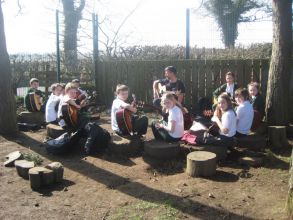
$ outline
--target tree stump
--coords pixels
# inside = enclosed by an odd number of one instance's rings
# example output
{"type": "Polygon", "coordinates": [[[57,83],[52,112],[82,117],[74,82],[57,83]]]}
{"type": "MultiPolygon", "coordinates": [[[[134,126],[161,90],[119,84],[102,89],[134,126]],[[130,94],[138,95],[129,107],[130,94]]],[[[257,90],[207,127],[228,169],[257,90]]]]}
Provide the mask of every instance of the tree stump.
{"type": "Polygon", "coordinates": [[[45,116],[44,113],[40,112],[31,112],[25,111],[27,112],[21,112],[19,115],[18,119],[21,123],[36,124],[40,126],[40,125],[44,124],[45,120],[45,116]]]}
{"type": "Polygon", "coordinates": [[[288,146],[288,142],[286,134],[286,126],[269,126],[268,129],[268,133],[269,141],[271,145],[272,148],[281,148],[286,147],[288,146]]]}
{"type": "Polygon", "coordinates": [[[225,146],[206,145],[190,145],[182,144],[184,145],[180,145],[181,151],[182,149],[185,153],[185,155],[188,151],[188,153],[196,151],[205,151],[215,153],[217,157],[217,161],[221,161],[225,160],[227,156],[227,152],[228,148],[225,146]]]}
{"type": "Polygon", "coordinates": [[[203,151],[196,151],[189,153],[187,156],[187,164],[186,173],[191,176],[193,177],[202,176],[206,177],[214,175],[216,172],[216,154],[214,153],[203,151]]]}
{"type": "Polygon", "coordinates": [[[48,169],[43,167],[34,167],[29,170],[29,176],[30,184],[32,189],[37,189],[44,185],[48,185],[54,183],[54,174],[53,170],[48,169]]]}
{"type": "Polygon", "coordinates": [[[160,159],[169,159],[174,158],[178,156],[180,151],[180,146],[179,142],[170,143],[162,141],[156,140],[151,140],[144,143],[144,150],[146,154],[147,155],[153,158],[160,159]]]}
{"type": "Polygon", "coordinates": [[[236,146],[240,148],[244,148],[252,150],[258,151],[267,147],[267,139],[263,136],[252,134],[250,134],[245,137],[242,137],[236,138],[236,146]]]}
{"type": "Polygon", "coordinates": [[[26,179],[29,179],[29,177],[28,173],[29,169],[33,168],[34,166],[34,162],[25,160],[16,160],[15,163],[14,162],[18,175],[26,179]]]}
{"type": "Polygon", "coordinates": [[[47,136],[53,139],[57,138],[62,135],[62,134],[66,132],[61,126],[53,124],[49,124],[46,126],[47,136]]]}
{"type": "Polygon", "coordinates": [[[63,178],[64,170],[63,165],[59,162],[53,162],[49,164],[45,167],[48,169],[52,170],[54,174],[54,182],[58,183],[62,182],[63,178]]]}
{"type": "Polygon", "coordinates": [[[143,143],[142,139],[138,136],[134,136],[122,137],[116,134],[113,134],[111,137],[111,141],[110,141],[108,149],[112,152],[117,154],[130,155],[135,155],[141,152],[143,148],[143,143]]]}
{"type": "Polygon", "coordinates": [[[246,165],[254,167],[260,167],[263,163],[263,158],[259,157],[243,157],[239,158],[238,162],[242,165],[246,165]]]}
{"type": "Polygon", "coordinates": [[[19,152],[21,151],[15,151],[10,153],[6,156],[6,159],[8,159],[4,162],[4,166],[7,167],[14,166],[14,162],[17,160],[18,160],[22,159],[23,155],[19,152]]]}

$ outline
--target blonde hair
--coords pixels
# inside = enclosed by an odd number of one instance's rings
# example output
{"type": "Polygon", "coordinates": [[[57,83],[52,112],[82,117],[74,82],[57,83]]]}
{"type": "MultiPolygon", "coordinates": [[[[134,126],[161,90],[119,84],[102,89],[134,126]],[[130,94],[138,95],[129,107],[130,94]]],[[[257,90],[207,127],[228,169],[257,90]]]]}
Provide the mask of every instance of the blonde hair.
{"type": "Polygon", "coordinates": [[[61,84],[57,83],[53,83],[55,84],[52,84],[50,88],[51,88],[51,91],[56,91],[54,90],[58,87],[61,87],[62,88],[61,84]]]}
{"type": "Polygon", "coordinates": [[[73,89],[76,89],[77,91],[77,87],[73,84],[75,83],[70,82],[66,84],[65,88],[65,92],[66,94],[69,90],[73,89]]]}
{"type": "Polygon", "coordinates": [[[163,106],[164,99],[165,101],[166,99],[171,101],[175,104],[176,104],[176,100],[174,94],[170,92],[167,92],[162,96],[161,101],[161,105],[163,106]]]}
{"type": "Polygon", "coordinates": [[[129,87],[123,84],[118,84],[116,87],[116,92],[115,92],[117,96],[121,91],[129,91],[129,87]]]}

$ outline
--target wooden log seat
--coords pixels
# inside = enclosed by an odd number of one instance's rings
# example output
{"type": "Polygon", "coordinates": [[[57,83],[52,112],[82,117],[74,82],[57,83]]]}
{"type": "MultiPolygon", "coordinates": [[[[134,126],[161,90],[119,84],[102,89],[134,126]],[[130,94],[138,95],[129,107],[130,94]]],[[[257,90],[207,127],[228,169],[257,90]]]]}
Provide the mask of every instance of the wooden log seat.
{"type": "Polygon", "coordinates": [[[143,140],[138,136],[132,136],[122,137],[116,134],[112,134],[111,136],[111,140],[109,144],[109,151],[113,153],[127,155],[135,155],[139,153],[143,150],[143,140]]]}
{"type": "Polygon", "coordinates": [[[61,126],[53,124],[48,124],[46,127],[47,136],[53,139],[54,139],[60,136],[64,133],[66,132],[61,126]]]}
{"type": "Polygon", "coordinates": [[[40,112],[32,112],[24,111],[26,112],[21,112],[18,116],[18,121],[22,123],[35,124],[39,125],[39,126],[44,124],[45,121],[45,117],[44,113],[40,112]]]}
{"type": "Polygon", "coordinates": [[[196,151],[189,153],[187,156],[187,163],[186,172],[189,176],[193,177],[197,177],[199,176],[208,177],[214,175],[216,172],[216,154],[211,152],[203,151],[196,151]]]}
{"type": "Polygon", "coordinates": [[[174,158],[178,156],[180,152],[180,146],[179,142],[170,143],[162,141],[155,140],[151,140],[144,143],[144,152],[150,157],[157,159],[169,159],[174,158]]]}
{"type": "Polygon", "coordinates": [[[30,169],[34,167],[34,162],[25,160],[16,160],[15,163],[14,162],[18,175],[26,179],[29,179],[29,173],[28,175],[29,169],[30,169]]]}

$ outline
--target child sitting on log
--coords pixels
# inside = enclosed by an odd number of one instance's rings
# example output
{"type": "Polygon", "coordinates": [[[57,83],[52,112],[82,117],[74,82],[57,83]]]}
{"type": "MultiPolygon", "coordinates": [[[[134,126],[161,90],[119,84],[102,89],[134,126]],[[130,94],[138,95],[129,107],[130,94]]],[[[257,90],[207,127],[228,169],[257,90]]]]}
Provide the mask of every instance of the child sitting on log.
{"type": "Polygon", "coordinates": [[[259,114],[260,120],[262,120],[265,115],[265,101],[263,97],[260,93],[259,90],[260,88],[258,83],[256,82],[250,82],[252,83],[248,84],[248,88],[250,99],[250,101],[252,105],[254,110],[259,114]]]}
{"type": "Polygon", "coordinates": [[[58,108],[60,101],[62,91],[62,87],[59,83],[55,83],[51,85],[51,89],[52,93],[49,98],[46,104],[46,108],[45,113],[46,121],[47,123],[58,124],[57,117],[58,108]]]}
{"type": "Polygon", "coordinates": [[[177,101],[172,93],[167,93],[162,96],[162,103],[161,103],[164,108],[167,109],[169,114],[167,123],[163,121],[160,123],[154,122],[151,127],[155,138],[159,140],[163,140],[167,142],[174,142],[179,141],[182,137],[184,133],[184,122],[182,110],[176,105],[177,101]]]}
{"type": "Polygon", "coordinates": [[[254,115],[253,107],[249,101],[249,94],[247,90],[248,89],[244,89],[240,88],[235,91],[235,99],[237,103],[236,112],[237,118],[236,137],[240,137],[247,136],[249,133],[251,128],[254,115]]]}
{"type": "Polygon", "coordinates": [[[205,143],[209,144],[213,144],[221,146],[222,145],[230,147],[233,146],[234,141],[233,137],[236,133],[236,114],[233,109],[232,102],[230,96],[226,93],[222,93],[218,98],[217,102],[218,102],[216,109],[213,116],[211,120],[219,127],[219,133],[216,137],[206,138],[205,143]]]}
{"type": "Polygon", "coordinates": [[[45,105],[44,101],[45,101],[45,93],[38,89],[39,85],[39,80],[36,78],[32,78],[30,81],[30,87],[24,99],[24,103],[25,107],[29,112],[33,112],[38,111],[45,112],[45,105]]]}

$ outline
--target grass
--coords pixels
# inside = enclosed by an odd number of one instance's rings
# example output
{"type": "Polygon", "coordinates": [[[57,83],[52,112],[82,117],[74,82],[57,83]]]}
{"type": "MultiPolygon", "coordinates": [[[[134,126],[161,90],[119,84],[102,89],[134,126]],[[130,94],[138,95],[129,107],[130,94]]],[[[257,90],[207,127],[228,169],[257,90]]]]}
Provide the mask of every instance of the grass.
{"type": "Polygon", "coordinates": [[[180,219],[178,211],[174,208],[173,207],[172,203],[173,202],[165,200],[167,201],[162,201],[162,203],[155,203],[143,201],[134,204],[130,204],[119,208],[115,210],[112,214],[109,215],[109,219],[114,220],[122,219],[137,220],[153,219],[154,220],[173,220],[180,219]]]}

